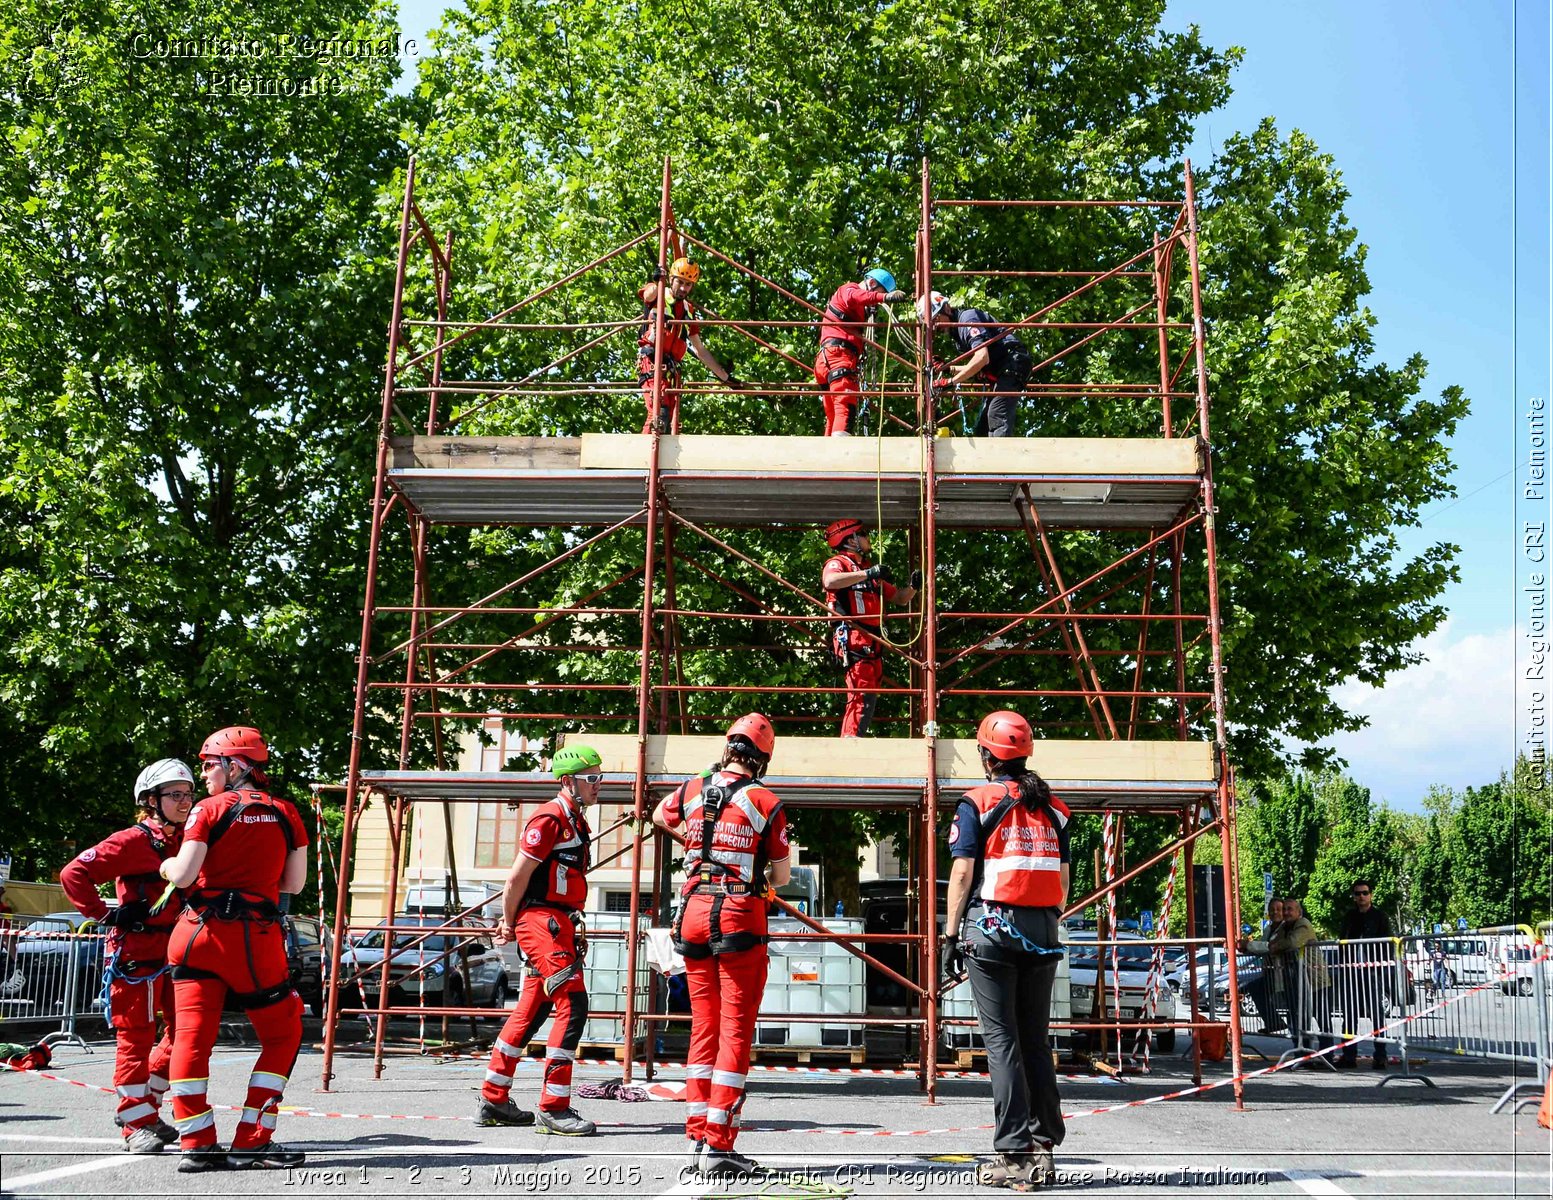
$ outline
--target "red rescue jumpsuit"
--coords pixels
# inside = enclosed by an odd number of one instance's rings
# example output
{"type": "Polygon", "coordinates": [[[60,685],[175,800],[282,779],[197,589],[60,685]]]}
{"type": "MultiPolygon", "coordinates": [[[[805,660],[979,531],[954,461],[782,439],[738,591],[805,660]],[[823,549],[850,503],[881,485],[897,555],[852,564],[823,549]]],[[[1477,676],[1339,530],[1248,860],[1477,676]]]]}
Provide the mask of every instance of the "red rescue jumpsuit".
{"type": "Polygon", "coordinates": [[[826,306],[825,317],[819,331],[820,345],[814,366],[815,379],[823,394],[826,437],[843,432],[850,433],[853,416],[860,397],[858,366],[863,343],[863,329],[870,319],[872,310],[882,303],[884,294],[861,283],[849,282],[836,289],[826,306]]]}
{"type": "MultiPolygon", "coordinates": [[[[685,300],[676,300],[667,305],[664,317],[665,339],[661,363],[663,375],[663,391],[659,407],[660,432],[671,431],[681,392],[682,372],[681,363],[688,347],[688,337],[700,337],[701,325],[689,319],[694,307],[685,300]]],[[[650,433],[652,429],[653,395],[656,376],[654,369],[654,340],[656,313],[656,303],[647,303],[644,297],[645,287],[638,292],[638,297],[643,300],[643,320],[638,340],[639,354],[637,363],[638,377],[647,414],[642,433],[650,433]]]]}
{"type": "Polygon", "coordinates": [[[175,1120],[184,1150],[215,1145],[218,1136],[207,1095],[209,1062],[228,992],[245,1011],[260,1041],[260,1052],[251,1074],[245,1104],[232,1141],[234,1149],[255,1149],[272,1141],[279,1103],[300,1047],[302,1002],[292,985],[278,906],[279,885],[289,851],[309,845],[307,832],[293,803],[258,790],[228,791],[196,803],[185,826],[184,840],[206,844],[209,850],[169,943],[177,1014],[171,1082],[175,1120]]]}
{"type": "Polygon", "coordinates": [[[691,1012],[691,1030],[686,1069],[686,1134],[693,1141],[703,1140],[713,1150],[732,1150],[738,1129],[756,1019],[762,999],[768,969],[765,863],[785,861],[789,855],[787,820],[780,801],[768,788],[746,776],[724,770],[683,783],[667,800],[662,816],[669,829],[685,827],[687,880],[675,944],[685,956],[691,1012]],[[715,784],[726,796],[710,822],[705,790],[715,784]],[[703,850],[708,824],[712,826],[710,855],[703,850]]]}
{"type": "MultiPolygon", "coordinates": [[[[168,1088],[168,1071],[173,1045],[174,1011],[171,975],[166,971],[168,939],[182,905],[177,897],[161,912],[132,929],[115,928],[107,935],[107,959],[112,975],[109,990],[109,1016],[117,1042],[114,1082],[119,1098],[116,1119],[126,1133],[158,1123],[160,1103],[168,1088]],[[165,1027],[160,1041],[156,1037],[158,1013],[162,1014],[165,1027]]],[[[176,853],[182,836],[177,828],[164,833],[143,822],[116,833],[70,861],[60,872],[60,883],[71,903],[86,917],[99,923],[109,910],[97,887],[114,880],[119,904],[155,903],[166,886],[158,873],[161,863],[176,853]]]]}
{"type": "MultiPolygon", "coordinates": [[[[891,582],[880,580],[860,581],[842,589],[826,592],[831,613],[849,618],[833,625],[832,651],[845,667],[847,692],[840,733],[841,737],[857,737],[866,734],[873,718],[878,696],[869,690],[881,686],[883,679],[882,648],[876,637],[884,603],[893,600],[897,590],[891,582]]],[[[864,571],[870,565],[858,555],[843,549],[825,563],[822,573],[864,571]]]]}
{"type": "Polygon", "coordinates": [[[494,1045],[481,1094],[498,1106],[509,1099],[515,1069],[536,1029],[555,1011],[547,1043],[540,1109],[558,1114],[570,1108],[573,1062],[588,1017],[589,1003],[573,918],[587,901],[586,874],[591,863],[591,834],[583,808],[565,788],[556,798],[541,806],[525,823],[520,854],[540,864],[532,875],[514,927],[515,939],[528,965],[520,997],[494,1045]]]}

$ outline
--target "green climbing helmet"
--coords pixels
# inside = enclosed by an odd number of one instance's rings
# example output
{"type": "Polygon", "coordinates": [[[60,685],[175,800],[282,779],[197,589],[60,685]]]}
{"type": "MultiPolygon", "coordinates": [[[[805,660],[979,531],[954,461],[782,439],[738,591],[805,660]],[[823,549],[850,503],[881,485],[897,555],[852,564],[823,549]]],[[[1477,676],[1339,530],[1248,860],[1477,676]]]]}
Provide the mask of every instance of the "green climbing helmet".
{"type": "Polygon", "coordinates": [[[598,751],[590,746],[579,744],[566,746],[557,751],[553,758],[551,767],[553,776],[558,779],[568,775],[575,775],[602,767],[602,758],[598,751]]]}

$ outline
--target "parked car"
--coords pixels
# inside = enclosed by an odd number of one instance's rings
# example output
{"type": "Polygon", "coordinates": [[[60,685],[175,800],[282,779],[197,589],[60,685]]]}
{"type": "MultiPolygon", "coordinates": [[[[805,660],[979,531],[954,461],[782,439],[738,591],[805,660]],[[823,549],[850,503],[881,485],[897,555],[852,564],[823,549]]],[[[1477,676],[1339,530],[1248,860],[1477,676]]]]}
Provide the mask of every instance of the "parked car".
{"type": "Polygon", "coordinates": [[[1525,944],[1505,944],[1500,951],[1501,963],[1499,975],[1499,988],[1502,993],[1529,996],[1534,992],[1533,962],[1534,952],[1532,946],[1525,944]]]}
{"type": "MultiPolygon", "coordinates": [[[[1196,968],[1197,1002],[1200,1009],[1213,1016],[1228,1012],[1228,955],[1223,948],[1203,946],[1197,948],[1194,956],[1196,968]]],[[[1259,955],[1242,954],[1235,957],[1243,1012],[1254,1012],[1245,990],[1262,977],[1266,959],[1259,955]]],[[[1166,978],[1173,992],[1179,997],[1186,992],[1190,978],[1188,963],[1184,961],[1168,971],[1166,978]]]]}
{"type": "Polygon", "coordinates": [[[292,981],[299,995],[315,1016],[323,1017],[325,1002],[324,940],[328,932],[315,918],[288,915],[283,921],[286,938],[286,946],[292,981]]]}
{"type": "MultiPolygon", "coordinates": [[[[506,963],[488,935],[416,934],[413,927],[436,927],[446,922],[441,915],[402,914],[394,919],[393,948],[389,953],[389,1005],[465,1006],[506,1007],[511,993],[506,963]]],[[[342,1007],[358,1007],[379,1002],[380,969],[388,944],[387,920],[361,937],[342,954],[342,1007]],[[350,981],[359,969],[364,973],[357,983],[350,981]]]]}
{"type": "MultiPolygon", "coordinates": [[[[1106,1012],[1113,1013],[1114,998],[1119,996],[1119,1015],[1124,1021],[1143,1020],[1155,949],[1153,942],[1121,933],[1117,940],[1117,969],[1113,974],[1111,946],[1097,946],[1095,934],[1086,930],[1070,934],[1069,951],[1070,984],[1073,1020],[1084,1021],[1091,1010],[1097,978],[1102,981],[1106,1012]]],[[[1176,994],[1167,983],[1162,972],[1156,983],[1154,1020],[1164,1022],[1177,1020],[1176,994]]],[[[1160,1030],[1155,1032],[1155,1045],[1159,1051],[1167,1053],[1175,1049],[1175,1030],[1160,1030]]]]}
{"type": "Polygon", "coordinates": [[[73,909],[34,918],[18,928],[8,949],[9,960],[4,969],[5,978],[0,981],[0,1016],[7,1020],[56,1019],[67,1012],[90,1013],[101,990],[104,965],[103,938],[62,936],[76,933],[87,919],[73,909]]]}

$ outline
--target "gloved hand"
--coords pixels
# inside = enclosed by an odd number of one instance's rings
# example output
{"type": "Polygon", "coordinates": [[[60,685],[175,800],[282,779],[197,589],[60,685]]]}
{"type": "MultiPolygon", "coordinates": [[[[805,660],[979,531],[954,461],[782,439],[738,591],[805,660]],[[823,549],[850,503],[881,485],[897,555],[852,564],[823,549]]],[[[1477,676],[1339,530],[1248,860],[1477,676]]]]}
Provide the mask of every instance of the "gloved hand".
{"type": "Polygon", "coordinates": [[[130,929],[147,921],[151,914],[151,904],[147,899],[129,902],[110,909],[99,924],[121,929],[130,929]]]}
{"type": "Polygon", "coordinates": [[[920,569],[913,570],[909,578],[909,587],[914,590],[920,589],[923,579],[922,571],[920,569]]]}
{"type": "Polygon", "coordinates": [[[884,302],[893,304],[904,302],[910,299],[908,293],[897,288],[896,290],[886,293],[883,298],[884,302]]]}
{"type": "Polygon", "coordinates": [[[655,266],[649,276],[649,282],[660,282],[665,276],[664,269],[660,266],[655,266]]]}
{"type": "Polygon", "coordinates": [[[941,939],[940,962],[941,976],[945,978],[962,975],[967,971],[964,956],[960,946],[960,938],[956,935],[945,934],[941,939]]]}
{"type": "Polygon", "coordinates": [[[887,568],[882,564],[875,564],[865,569],[864,574],[865,581],[881,580],[885,582],[894,582],[887,568]]]}
{"type": "Polygon", "coordinates": [[[726,375],[723,381],[724,385],[729,388],[735,390],[740,390],[744,386],[743,382],[739,379],[730,371],[726,375]]]}
{"type": "Polygon", "coordinates": [[[942,395],[951,389],[953,385],[953,378],[952,373],[934,374],[932,385],[932,390],[935,395],[942,395]]]}

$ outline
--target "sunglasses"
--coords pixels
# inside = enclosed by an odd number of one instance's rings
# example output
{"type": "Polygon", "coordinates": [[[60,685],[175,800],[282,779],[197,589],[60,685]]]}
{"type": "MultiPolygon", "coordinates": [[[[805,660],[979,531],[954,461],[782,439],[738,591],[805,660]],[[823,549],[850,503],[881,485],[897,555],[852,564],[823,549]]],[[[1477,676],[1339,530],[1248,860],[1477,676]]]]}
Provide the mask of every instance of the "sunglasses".
{"type": "Polygon", "coordinates": [[[581,782],[592,784],[597,784],[602,782],[604,778],[603,773],[578,774],[576,778],[581,782]]]}
{"type": "Polygon", "coordinates": [[[1351,898],[1357,898],[1371,895],[1370,890],[1359,890],[1351,893],[1351,898]]]}

